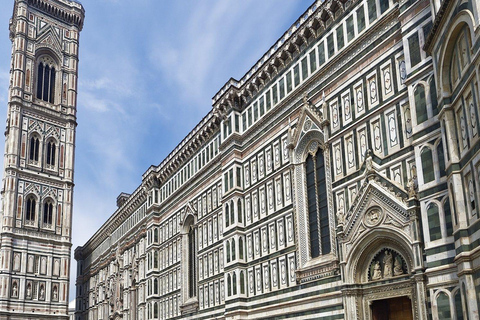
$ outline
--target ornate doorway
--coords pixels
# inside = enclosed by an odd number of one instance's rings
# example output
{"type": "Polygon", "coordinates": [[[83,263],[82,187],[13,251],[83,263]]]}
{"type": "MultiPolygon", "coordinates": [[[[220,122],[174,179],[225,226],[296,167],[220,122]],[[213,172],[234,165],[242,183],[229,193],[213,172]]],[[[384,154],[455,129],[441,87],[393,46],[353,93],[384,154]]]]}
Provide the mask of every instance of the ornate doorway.
{"type": "Polygon", "coordinates": [[[378,300],[372,302],[371,307],[372,320],[413,320],[411,301],[408,297],[404,296],[400,297],[388,299],[378,300]]]}

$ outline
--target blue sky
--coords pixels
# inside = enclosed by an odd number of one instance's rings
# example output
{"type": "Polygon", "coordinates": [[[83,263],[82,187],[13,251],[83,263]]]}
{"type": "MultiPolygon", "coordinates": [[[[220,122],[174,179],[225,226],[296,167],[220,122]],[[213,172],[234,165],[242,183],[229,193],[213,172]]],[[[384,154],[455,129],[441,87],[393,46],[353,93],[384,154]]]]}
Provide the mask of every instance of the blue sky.
{"type": "MultiPolygon", "coordinates": [[[[122,192],[131,193],[141,182],[141,176],[151,164],[158,165],[206,114],[211,109],[211,99],[231,76],[239,80],[313,2],[309,0],[160,0],[82,0],[86,13],[85,25],[80,37],[80,51],[76,148],[73,229],[73,249],[85,243],[116,209],[116,197],[122,192]]],[[[0,123],[5,124],[8,90],[11,44],[8,35],[8,22],[12,14],[13,1],[3,0],[0,17],[0,123]]],[[[73,262],[71,278],[70,299],[74,299],[75,267],[73,262]]]]}

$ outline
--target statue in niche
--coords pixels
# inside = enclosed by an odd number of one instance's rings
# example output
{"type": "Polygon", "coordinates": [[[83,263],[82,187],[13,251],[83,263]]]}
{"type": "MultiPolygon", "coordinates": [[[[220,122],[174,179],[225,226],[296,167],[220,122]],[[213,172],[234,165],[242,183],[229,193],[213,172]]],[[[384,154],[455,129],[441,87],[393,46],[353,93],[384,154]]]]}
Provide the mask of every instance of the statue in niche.
{"type": "Polygon", "coordinates": [[[18,289],[17,282],[13,282],[12,287],[12,297],[18,297],[18,289]]]}
{"type": "Polygon", "coordinates": [[[15,271],[19,271],[20,269],[20,255],[19,253],[15,253],[14,258],[14,269],[15,271]]]}
{"type": "Polygon", "coordinates": [[[339,210],[336,215],[337,217],[337,221],[339,226],[345,224],[345,216],[343,210],[339,210]]]}
{"type": "Polygon", "coordinates": [[[382,278],[380,262],[379,261],[375,261],[375,264],[373,269],[373,273],[371,277],[372,280],[378,280],[382,278]]]}
{"type": "Polygon", "coordinates": [[[393,257],[390,251],[385,251],[385,255],[383,259],[384,267],[383,275],[385,279],[386,278],[392,277],[393,273],[392,271],[393,269],[393,257]]]}
{"type": "Polygon", "coordinates": [[[44,286],[42,285],[40,286],[39,299],[42,300],[45,298],[45,293],[44,286]]]}
{"type": "Polygon", "coordinates": [[[368,149],[367,151],[365,163],[366,163],[366,171],[368,172],[372,172],[373,170],[373,162],[372,153],[371,149],[368,149]]]}
{"type": "Polygon", "coordinates": [[[28,283],[26,292],[26,296],[29,298],[31,298],[31,283],[28,283]]]}
{"type": "Polygon", "coordinates": [[[407,185],[407,189],[409,198],[416,198],[418,185],[417,178],[416,167],[414,166],[412,166],[410,170],[411,172],[411,177],[408,182],[407,185]]]}
{"type": "Polygon", "coordinates": [[[57,300],[58,298],[58,291],[57,286],[54,286],[53,289],[53,300],[57,300]]]}
{"type": "Polygon", "coordinates": [[[403,264],[400,256],[398,255],[397,255],[394,262],[394,276],[402,275],[403,273],[403,264]]]}

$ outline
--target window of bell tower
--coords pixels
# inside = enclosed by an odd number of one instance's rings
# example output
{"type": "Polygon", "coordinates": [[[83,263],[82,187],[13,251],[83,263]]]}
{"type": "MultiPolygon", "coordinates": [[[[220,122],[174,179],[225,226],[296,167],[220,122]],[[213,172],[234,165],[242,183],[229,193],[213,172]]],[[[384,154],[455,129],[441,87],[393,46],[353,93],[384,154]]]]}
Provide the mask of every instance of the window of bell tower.
{"type": "Polygon", "coordinates": [[[54,103],[55,92],[55,88],[56,70],[54,61],[48,56],[44,55],[38,60],[37,77],[37,91],[36,96],[37,98],[50,103],[54,103]]]}

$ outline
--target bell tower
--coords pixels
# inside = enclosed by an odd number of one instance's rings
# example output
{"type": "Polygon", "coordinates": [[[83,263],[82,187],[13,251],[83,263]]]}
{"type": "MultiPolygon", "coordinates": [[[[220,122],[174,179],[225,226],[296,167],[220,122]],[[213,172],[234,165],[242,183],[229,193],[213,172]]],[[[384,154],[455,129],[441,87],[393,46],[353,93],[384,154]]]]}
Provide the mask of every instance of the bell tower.
{"type": "Polygon", "coordinates": [[[82,29],[84,17],[84,7],[76,0],[14,0],[14,7],[9,29],[12,48],[9,95],[5,136],[4,172],[2,183],[2,201],[0,225],[0,319],[67,319],[71,240],[72,206],[74,171],[79,34],[82,29]]]}

